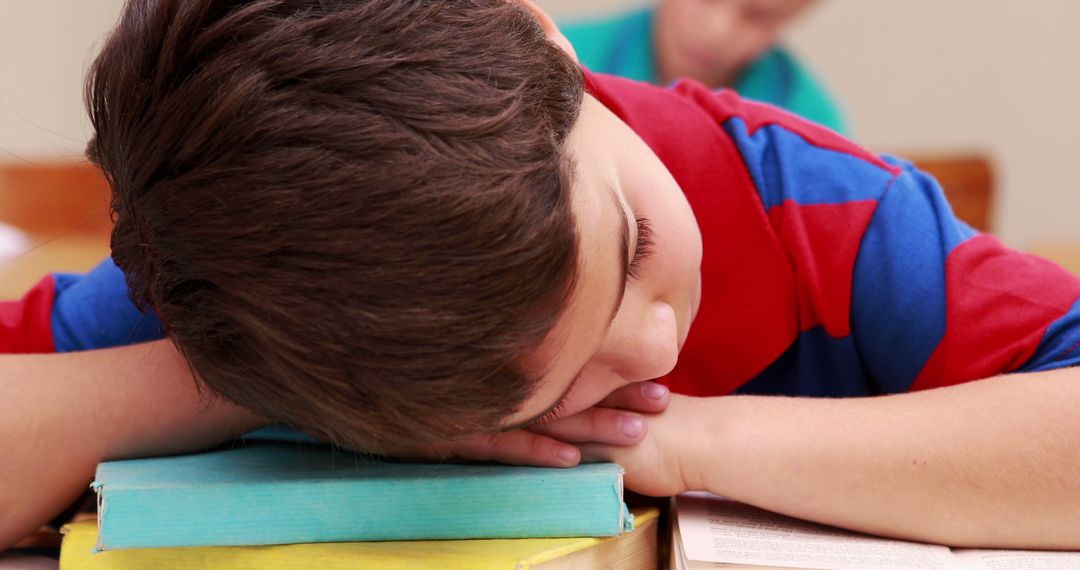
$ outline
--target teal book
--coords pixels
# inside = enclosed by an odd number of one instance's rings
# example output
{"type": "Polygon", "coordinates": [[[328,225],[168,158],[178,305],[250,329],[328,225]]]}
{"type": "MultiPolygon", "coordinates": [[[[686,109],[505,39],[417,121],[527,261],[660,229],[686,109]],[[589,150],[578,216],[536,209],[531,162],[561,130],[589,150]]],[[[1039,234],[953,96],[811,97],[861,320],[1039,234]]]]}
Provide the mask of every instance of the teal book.
{"type": "Polygon", "coordinates": [[[224,546],[327,542],[493,538],[612,536],[632,528],[632,518],[623,502],[622,469],[616,464],[588,464],[569,469],[540,468],[479,464],[420,464],[383,461],[347,453],[325,446],[291,442],[250,441],[237,448],[180,456],[100,463],[93,486],[98,496],[98,550],[153,547],[224,546]]]}

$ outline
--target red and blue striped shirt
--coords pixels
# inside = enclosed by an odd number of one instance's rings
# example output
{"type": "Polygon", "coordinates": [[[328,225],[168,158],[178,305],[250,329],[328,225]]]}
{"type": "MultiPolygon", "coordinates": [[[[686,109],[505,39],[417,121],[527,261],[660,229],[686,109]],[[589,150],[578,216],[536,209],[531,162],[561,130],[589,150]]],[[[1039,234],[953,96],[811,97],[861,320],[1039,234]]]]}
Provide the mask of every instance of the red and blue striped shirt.
{"type": "Polygon", "coordinates": [[[841,397],[892,393],[943,386],[1005,373],[1048,369],[1080,364],[1080,280],[1055,264],[1005,247],[992,236],[981,234],[955,218],[937,181],[902,160],[874,155],[829,130],[769,106],[741,99],[732,91],[713,92],[689,80],[666,90],[595,75],[589,77],[590,90],[639,134],[667,166],[686,193],[703,235],[702,305],[678,363],[666,380],[675,391],[696,395],[740,393],[841,397]]]}

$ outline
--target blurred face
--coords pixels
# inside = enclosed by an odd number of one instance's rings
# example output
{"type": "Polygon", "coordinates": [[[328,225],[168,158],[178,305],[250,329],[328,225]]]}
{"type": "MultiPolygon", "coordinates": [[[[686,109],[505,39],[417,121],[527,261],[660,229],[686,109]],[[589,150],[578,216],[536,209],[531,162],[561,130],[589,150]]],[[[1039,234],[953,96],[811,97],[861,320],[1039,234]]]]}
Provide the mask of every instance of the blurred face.
{"type": "Polygon", "coordinates": [[[810,0],[662,0],[657,8],[655,27],[657,69],[665,83],[681,77],[691,77],[711,87],[726,86],[736,79],[743,68],[772,46],[785,26],[808,4],[810,0]]]}
{"type": "Polygon", "coordinates": [[[642,140],[626,125],[591,96],[586,96],[581,113],[568,140],[568,149],[575,163],[572,205],[579,237],[579,266],[576,285],[567,308],[538,349],[524,364],[542,379],[536,392],[504,425],[513,426],[570,415],[594,405],[614,390],[630,383],[661,377],[672,370],[700,303],[701,237],[692,212],[677,182],[642,140]]]}

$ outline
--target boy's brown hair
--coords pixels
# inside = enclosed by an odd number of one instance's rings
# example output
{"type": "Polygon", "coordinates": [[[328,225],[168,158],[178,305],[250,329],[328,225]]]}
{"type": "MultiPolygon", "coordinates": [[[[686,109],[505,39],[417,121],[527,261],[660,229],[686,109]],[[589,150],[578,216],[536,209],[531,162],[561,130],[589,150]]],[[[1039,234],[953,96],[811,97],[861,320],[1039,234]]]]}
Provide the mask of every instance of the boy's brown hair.
{"type": "Polygon", "coordinates": [[[87,99],[94,136],[87,152],[113,186],[113,258],[125,272],[135,300],[153,308],[197,375],[216,393],[266,416],[339,443],[375,452],[497,428],[531,393],[537,372],[520,364],[552,327],[574,285],[577,239],[569,203],[571,164],[564,143],[582,104],[583,80],[578,66],[546,38],[527,10],[505,0],[131,0],[88,77],[87,99]]]}

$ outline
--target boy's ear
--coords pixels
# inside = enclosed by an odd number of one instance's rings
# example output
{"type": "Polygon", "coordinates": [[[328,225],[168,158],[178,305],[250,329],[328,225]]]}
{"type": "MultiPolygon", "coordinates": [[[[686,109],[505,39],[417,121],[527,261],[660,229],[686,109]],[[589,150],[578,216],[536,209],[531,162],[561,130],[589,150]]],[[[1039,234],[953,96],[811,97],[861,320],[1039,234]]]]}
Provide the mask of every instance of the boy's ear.
{"type": "Polygon", "coordinates": [[[569,41],[561,32],[551,17],[531,0],[508,0],[511,2],[519,5],[528,10],[534,17],[538,21],[548,38],[562,49],[576,61],[578,60],[575,50],[569,41]]]}

